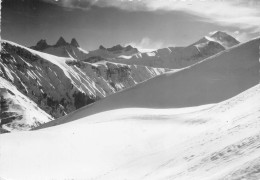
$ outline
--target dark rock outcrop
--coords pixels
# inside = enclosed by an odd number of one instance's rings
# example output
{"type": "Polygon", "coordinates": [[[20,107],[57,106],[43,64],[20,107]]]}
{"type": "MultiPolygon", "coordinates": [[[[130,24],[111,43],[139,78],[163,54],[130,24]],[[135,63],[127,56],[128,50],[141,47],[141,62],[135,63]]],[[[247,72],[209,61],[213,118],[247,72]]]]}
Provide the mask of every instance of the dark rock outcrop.
{"type": "Polygon", "coordinates": [[[101,46],[100,44],[99,49],[103,50],[107,50],[106,49],[102,44],[101,46]]]}
{"type": "Polygon", "coordinates": [[[110,48],[107,48],[108,51],[121,51],[125,48],[124,47],[120,45],[117,45],[110,48]]]}
{"type": "Polygon", "coordinates": [[[74,37],[71,41],[70,45],[74,46],[75,47],[80,47],[76,39],[74,37]]]}
{"type": "Polygon", "coordinates": [[[45,49],[51,46],[49,45],[48,45],[45,39],[41,39],[41,40],[37,42],[36,46],[35,46],[30,47],[35,50],[39,50],[40,51],[45,49]]]}
{"type": "Polygon", "coordinates": [[[69,45],[65,40],[63,37],[60,37],[56,44],[53,46],[57,46],[56,47],[69,45]]]}

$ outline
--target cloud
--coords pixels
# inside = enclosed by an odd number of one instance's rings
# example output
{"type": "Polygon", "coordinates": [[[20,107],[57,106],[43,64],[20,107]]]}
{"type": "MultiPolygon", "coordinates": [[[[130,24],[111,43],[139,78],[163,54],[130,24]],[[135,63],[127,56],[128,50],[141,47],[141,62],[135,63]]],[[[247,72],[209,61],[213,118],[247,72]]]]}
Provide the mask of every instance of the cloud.
{"type": "Polygon", "coordinates": [[[183,11],[187,13],[193,14],[200,17],[202,21],[212,22],[213,23],[217,23],[224,26],[233,26],[238,27],[242,29],[249,29],[253,32],[260,31],[260,2],[258,1],[238,0],[234,1],[226,0],[207,0],[209,1],[203,0],[182,0],[184,1],[176,0],[159,0],[161,1],[154,0],[146,1],[146,5],[147,9],[153,11],[157,10],[174,11],[183,11]]]}
{"type": "Polygon", "coordinates": [[[165,47],[166,47],[171,45],[167,45],[161,41],[156,41],[149,39],[151,38],[146,37],[142,38],[139,42],[131,42],[125,45],[130,45],[134,47],[138,48],[139,51],[144,52],[149,52],[165,47]]]}
{"type": "Polygon", "coordinates": [[[71,8],[75,8],[88,9],[92,6],[107,7],[114,7],[125,10],[130,11],[181,11],[201,17],[200,21],[206,21],[212,23],[217,23],[224,26],[228,26],[237,27],[241,29],[246,29],[251,31],[255,33],[260,31],[260,0],[44,0],[45,2],[49,2],[61,5],[65,7],[71,8]]]}

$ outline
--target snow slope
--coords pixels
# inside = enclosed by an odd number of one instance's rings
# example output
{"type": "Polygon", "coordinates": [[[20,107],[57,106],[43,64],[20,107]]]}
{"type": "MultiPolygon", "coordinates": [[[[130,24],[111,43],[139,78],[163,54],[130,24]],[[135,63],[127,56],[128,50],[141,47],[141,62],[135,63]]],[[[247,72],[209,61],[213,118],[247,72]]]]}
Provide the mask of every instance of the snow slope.
{"type": "Polygon", "coordinates": [[[206,180],[229,179],[259,179],[260,151],[260,84],[254,87],[232,98],[220,103],[196,107],[176,109],[157,109],[131,108],[113,110],[85,117],[76,121],[58,126],[35,131],[4,134],[0,136],[1,145],[0,154],[0,173],[2,178],[17,180],[43,179],[47,180],[52,179],[60,180],[64,179],[127,180],[169,180],[195,179],[206,180]]]}
{"type": "MultiPolygon", "coordinates": [[[[93,64],[81,61],[78,61],[73,58],[68,58],[60,57],[37,51],[30,49],[12,42],[3,40],[0,63],[0,76],[13,84],[21,92],[36,103],[38,106],[52,116],[56,118],[60,117],[81,107],[113,93],[134,86],[139,83],[163,73],[168,70],[160,68],[154,68],[142,66],[129,65],[110,63],[106,62],[93,64]]],[[[62,44],[62,40],[57,43],[58,44],[62,44]]]]}
{"type": "Polygon", "coordinates": [[[239,43],[236,39],[229,35],[224,32],[218,31],[210,35],[204,37],[198,41],[186,47],[170,47],[147,53],[140,53],[136,55],[114,59],[110,59],[109,61],[130,64],[144,65],[146,66],[166,68],[177,69],[189,66],[198,62],[206,58],[216,54],[224,50],[239,44],[239,43]]]}
{"type": "Polygon", "coordinates": [[[195,106],[220,102],[236,95],[254,86],[259,83],[260,74],[259,73],[260,68],[259,57],[260,38],[256,38],[248,42],[227,50],[222,53],[191,66],[176,72],[168,72],[138,85],[132,88],[107,97],[89,106],[80,109],[76,112],[63,117],[49,123],[44,124],[41,128],[56,125],[78,119],[86,116],[104,111],[121,108],[139,107],[144,108],[170,108],[195,106]]]}

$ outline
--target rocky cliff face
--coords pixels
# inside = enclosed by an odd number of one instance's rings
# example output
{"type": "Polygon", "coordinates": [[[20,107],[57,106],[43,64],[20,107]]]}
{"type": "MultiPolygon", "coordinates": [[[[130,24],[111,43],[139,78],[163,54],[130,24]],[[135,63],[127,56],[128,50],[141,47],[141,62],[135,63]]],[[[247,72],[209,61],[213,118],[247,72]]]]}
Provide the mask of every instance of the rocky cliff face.
{"type": "Polygon", "coordinates": [[[69,44],[63,37],[60,37],[57,42],[53,45],[51,45],[47,44],[46,40],[40,40],[35,46],[29,47],[32,49],[50,54],[61,57],[71,57],[75,59],[85,59],[89,57],[88,52],[81,49],[76,39],[74,37],[69,44]]]}
{"type": "MultiPolygon", "coordinates": [[[[169,70],[161,68],[154,68],[141,66],[110,63],[105,61],[101,61],[91,64],[87,62],[76,60],[72,58],[63,58],[32,50],[8,41],[2,41],[2,47],[0,65],[0,77],[13,85],[21,93],[27,97],[33,102],[37,104],[38,108],[41,109],[50,115],[50,119],[54,118],[58,118],[81,107],[94,102],[108,95],[133,86],[148,79],[161,74],[169,70]]],[[[13,121],[8,121],[4,127],[15,127],[13,129],[25,129],[17,127],[17,122],[22,122],[22,126],[26,126],[28,130],[30,126],[27,126],[27,121],[34,121],[33,126],[37,125],[37,122],[44,122],[37,119],[27,119],[23,121],[19,121],[17,118],[13,121]]],[[[5,88],[3,84],[1,88],[5,88]]]]}
{"type": "Polygon", "coordinates": [[[11,131],[20,130],[28,130],[32,128],[36,127],[44,123],[54,120],[54,118],[41,109],[38,104],[37,104],[25,95],[20,92],[11,82],[1,77],[0,78],[0,121],[1,119],[0,124],[1,125],[0,129],[0,133],[3,133],[11,131]]]}

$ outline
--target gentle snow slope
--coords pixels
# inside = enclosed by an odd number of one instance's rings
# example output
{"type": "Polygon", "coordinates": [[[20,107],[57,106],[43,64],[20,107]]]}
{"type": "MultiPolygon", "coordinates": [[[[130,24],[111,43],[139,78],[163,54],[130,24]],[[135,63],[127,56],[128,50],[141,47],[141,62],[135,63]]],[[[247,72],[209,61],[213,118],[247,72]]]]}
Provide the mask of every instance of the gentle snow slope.
{"type": "Polygon", "coordinates": [[[35,131],[0,135],[1,146],[0,153],[0,176],[7,179],[18,180],[43,179],[47,180],[54,179],[60,180],[67,179],[123,180],[138,180],[145,179],[149,180],[188,179],[212,180],[227,177],[245,178],[254,176],[259,178],[260,154],[260,85],[258,85],[233,98],[218,104],[191,108],[177,109],[122,109],[104,112],[62,125],[35,131]]]}
{"type": "Polygon", "coordinates": [[[46,124],[45,124],[39,128],[46,127],[70,121],[96,113],[119,108],[133,107],[156,108],[164,108],[181,107],[196,106],[205,104],[216,103],[232,97],[259,83],[259,71],[260,67],[259,58],[259,52],[260,38],[257,38],[228,50],[218,56],[212,57],[194,65],[176,72],[170,72],[154,78],[131,89],[126,90],[110,96],[87,107],[82,108],[76,112],[46,124]]]}

